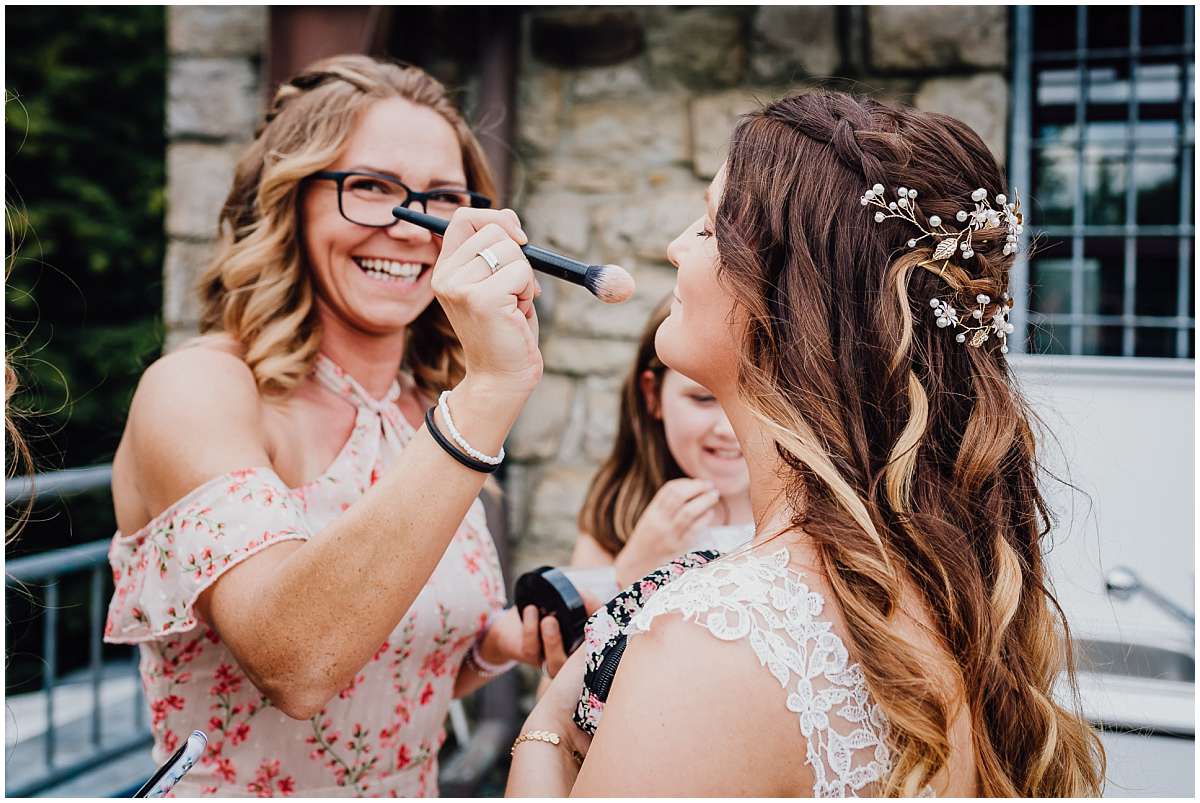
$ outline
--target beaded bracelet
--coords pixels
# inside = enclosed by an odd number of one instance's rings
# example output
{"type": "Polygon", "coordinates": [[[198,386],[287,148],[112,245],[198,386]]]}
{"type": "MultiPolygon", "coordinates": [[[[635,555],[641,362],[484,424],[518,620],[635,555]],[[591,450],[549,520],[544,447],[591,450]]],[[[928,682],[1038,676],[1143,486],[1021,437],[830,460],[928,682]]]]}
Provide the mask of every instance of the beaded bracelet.
{"type": "Polygon", "coordinates": [[[435,407],[430,407],[427,411],[425,417],[426,426],[430,434],[438,445],[453,458],[462,465],[477,472],[491,474],[498,468],[499,464],[490,464],[479,461],[461,451],[441,432],[436,423],[434,415],[435,407]]]}
{"type": "Polygon", "coordinates": [[[514,658],[502,664],[493,664],[483,659],[479,651],[479,642],[477,641],[467,653],[466,660],[479,675],[486,678],[492,678],[506,673],[515,667],[518,663],[514,658]]]}
{"type": "Polygon", "coordinates": [[[466,660],[481,676],[489,678],[498,676],[507,672],[517,665],[518,661],[513,659],[501,664],[494,664],[483,658],[479,650],[480,644],[484,641],[498,617],[504,614],[505,609],[493,609],[489,612],[486,622],[466,656],[466,660]]]}
{"type": "Polygon", "coordinates": [[[499,465],[505,457],[505,450],[501,448],[498,456],[489,456],[473,448],[459,432],[454,423],[446,400],[452,391],[446,390],[441,393],[438,400],[438,408],[445,422],[451,438],[462,450],[476,460],[491,465],[499,465]]]}

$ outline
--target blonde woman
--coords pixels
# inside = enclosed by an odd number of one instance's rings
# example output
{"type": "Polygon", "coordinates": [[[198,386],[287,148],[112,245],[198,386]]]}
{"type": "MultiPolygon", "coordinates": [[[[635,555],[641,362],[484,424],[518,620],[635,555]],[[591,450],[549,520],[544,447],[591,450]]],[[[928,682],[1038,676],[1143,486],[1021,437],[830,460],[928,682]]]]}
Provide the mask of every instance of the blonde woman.
{"type": "Polygon", "coordinates": [[[973,130],[950,117],[817,91],[782,99],[742,118],[733,134],[726,163],[708,188],[706,213],[672,242],[666,253],[678,271],[672,311],[656,334],[662,362],[709,388],[726,411],[748,463],[756,534],[751,549],[692,569],[667,583],[642,605],[592,618],[587,646],[568,661],[531,714],[515,747],[508,793],[583,796],[1065,796],[1098,794],[1105,766],[1098,737],[1076,711],[1060,705],[1053,687],[1073,688],[1069,634],[1041,560],[1048,513],[1040,493],[1030,413],[1010,380],[1007,288],[1022,219],[995,159],[973,130]],[[599,664],[612,680],[602,707],[597,693],[599,664]]]}
{"type": "Polygon", "coordinates": [[[151,365],[140,382],[114,463],[113,493],[119,529],[110,554],[117,585],[105,633],[108,641],[138,644],[159,762],[195,727],[208,731],[210,750],[176,788],[178,795],[435,795],[442,727],[451,698],[477,687],[528,650],[530,629],[513,616],[490,628],[505,599],[501,575],[478,497],[507,433],[542,373],[533,300],[539,288],[518,246],[526,240],[515,213],[486,209],[494,189],[479,145],[437,82],[419,70],[353,56],[320,61],[281,86],[254,142],[241,160],[221,217],[224,242],[202,282],[204,337],[151,365]],[[398,203],[453,217],[443,241],[389,215],[398,203]]]}

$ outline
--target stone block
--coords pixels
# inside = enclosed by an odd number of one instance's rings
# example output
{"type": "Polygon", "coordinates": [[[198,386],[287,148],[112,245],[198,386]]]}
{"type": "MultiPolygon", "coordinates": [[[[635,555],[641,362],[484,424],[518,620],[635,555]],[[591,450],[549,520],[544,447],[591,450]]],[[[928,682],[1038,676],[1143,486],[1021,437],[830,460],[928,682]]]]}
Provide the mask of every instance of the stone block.
{"type": "Polygon", "coordinates": [[[542,349],[546,370],[569,375],[585,377],[597,375],[610,376],[623,376],[632,365],[636,352],[636,342],[629,340],[582,338],[558,334],[547,340],[542,349]]]}
{"type": "Polygon", "coordinates": [[[695,96],[689,102],[689,125],[692,167],[696,175],[710,181],[726,158],[729,139],[739,116],[758,108],[774,99],[772,93],[738,89],[724,92],[695,96]]]}
{"type": "Polygon", "coordinates": [[[576,68],[615,65],[637,56],[644,48],[643,16],[638,9],[579,7],[538,12],[532,17],[529,27],[530,52],[538,61],[559,67],[576,68]]]}
{"type": "Polygon", "coordinates": [[[1008,86],[1003,76],[998,73],[984,73],[965,78],[934,78],[922,84],[915,97],[915,106],[921,110],[935,112],[954,117],[969,125],[980,137],[1002,166],[1006,160],[1006,149],[1008,86]]]}
{"type": "Polygon", "coordinates": [[[180,5],[167,8],[167,42],[169,52],[173,54],[208,55],[235,55],[258,56],[266,51],[269,9],[265,6],[216,6],[180,5]]]}
{"type": "Polygon", "coordinates": [[[167,150],[167,178],[168,192],[166,222],[166,231],[169,236],[198,239],[216,238],[218,216],[230,189],[237,160],[245,146],[183,142],[169,144],[167,150]]]}
{"type": "Polygon", "coordinates": [[[621,390],[624,377],[611,377],[593,376],[584,381],[584,391],[587,408],[587,425],[584,440],[584,455],[598,465],[610,455],[615,441],[621,414],[621,390]]]}
{"type": "Polygon", "coordinates": [[[177,349],[191,339],[199,335],[198,325],[194,323],[189,323],[176,326],[168,327],[166,331],[163,346],[163,354],[167,354],[177,349]]]}
{"type": "Polygon", "coordinates": [[[701,7],[688,8],[658,7],[647,18],[647,55],[653,82],[681,85],[693,89],[733,86],[738,83],[746,72],[746,49],[743,33],[745,12],[739,8],[701,7]]]}
{"type": "Polygon", "coordinates": [[[629,195],[637,190],[640,171],[609,164],[599,165],[582,163],[577,160],[543,157],[527,165],[526,179],[532,192],[542,188],[549,190],[570,190],[591,195],[621,193],[629,195]]]}
{"type": "Polygon", "coordinates": [[[548,463],[539,470],[539,477],[531,492],[528,518],[524,530],[518,536],[515,558],[514,576],[540,565],[561,565],[568,560],[578,535],[577,517],[595,470],[594,466],[570,466],[548,463]]]}
{"type": "Polygon", "coordinates": [[[647,263],[668,264],[666,250],[671,241],[704,214],[705,205],[704,198],[705,184],[698,181],[691,187],[669,187],[647,193],[634,201],[603,205],[597,208],[594,217],[594,228],[600,251],[609,262],[621,254],[630,254],[647,263]]]}
{"type": "MultiPolygon", "coordinates": [[[[516,462],[511,462],[506,465],[504,480],[502,486],[504,495],[509,539],[510,544],[516,544],[525,530],[528,513],[528,491],[529,479],[534,469],[529,466],[516,462]]],[[[510,588],[514,577],[510,576],[510,588]]]]}
{"type": "Polygon", "coordinates": [[[607,67],[598,67],[577,71],[573,78],[571,95],[577,101],[589,101],[601,98],[620,97],[627,100],[632,96],[644,94],[650,89],[639,61],[607,67]]]}
{"type": "Polygon", "coordinates": [[[562,192],[536,192],[528,195],[520,210],[523,225],[533,242],[574,255],[581,255],[588,249],[590,221],[586,197],[578,193],[562,192]]]}
{"type": "Polygon", "coordinates": [[[556,305],[555,320],[555,336],[574,335],[597,338],[634,339],[638,337],[655,306],[673,289],[675,282],[674,269],[634,264],[625,264],[634,277],[638,287],[632,299],[621,304],[611,305],[600,303],[583,288],[567,287],[560,295],[556,305]]]}
{"type": "Polygon", "coordinates": [[[200,317],[199,296],[197,290],[197,283],[203,271],[207,268],[216,252],[216,243],[212,241],[198,242],[172,239],[168,242],[164,263],[164,291],[163,308],[164,324],[169,327],[196,323],[200,317]]]}
{"type": "Polygon", "coordinates": [[[803,6],[779,5],[759,7],[753,21],[750,63],[751,73],[756,80],[790,83],[809,75],[823,76],[832,75],[838,68],[840,60],[835,14],[833,6],[803,6]]]}
{"type": "Polygon", "coordinates": [[[555,150],[561,135],[561,118],[563,113],[564,77],[561,71],[535,65],[526,61],[518,83],[518,106],[516,120],[518,148],[525,153],[543,153],[555,150]]]}
{"type": "Polygon", "coordinates": [[[561,440],[571,414],[576,385],[569,377],[546,373],[530,398],[513,428],[506,443],[506,450],[515,460],[549,459],[558,454],[561,440]]]}
{"type": "Polygon", "coordinates": [[[665,94],[655,98],[652,111],[641,105],[615,100],[575,104],[567,114],[561,152],[564,156],[594,160],[598,163],[621,165],[635,159],[639,167],[645,168],[685,160],[687,155],[686,139],[687,119],[686,96],[679,94],[665,94]]]}
{"type": "Polygon", "coordinates": [[[875,69],[904,71],[941,70],[957,67],[1004,68],[1008,62],[1008,9],[1003,6],[933,6],[880,5],[869,7],[868,14],[869,61],[875,69]]]}
{"type": "Polygon", "coordinates": [[[250,141],[261,110],[257,69],[245,58],[183,58],[170,59],[168,79],[167,132],[169,137],[194,136],[250,141]]]}

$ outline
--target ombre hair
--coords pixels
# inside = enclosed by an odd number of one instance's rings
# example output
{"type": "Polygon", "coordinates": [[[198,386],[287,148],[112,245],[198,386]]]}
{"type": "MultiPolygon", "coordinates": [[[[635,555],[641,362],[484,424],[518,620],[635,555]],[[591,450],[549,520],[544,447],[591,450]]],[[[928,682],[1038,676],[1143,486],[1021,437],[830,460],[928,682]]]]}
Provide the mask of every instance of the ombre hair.
{"type": "Polygon", "coordinates": [[[651,410],[642,387],[642,375],[647,371],[654,373],[656,392],[660,392],[667,368],[658,357],[655,348],[655,334],[669,313],[671,297],[667,296],[653,311],[642,332],[634,362],[622,385],[618,429],[611,453],[593,478],[578,518],[578,526],[611,555],[616,556],[627,542],[642,514],[666,482],[687,476],[670,452],[662,419],[651,410]]]}
{"type": "Polygon", "coordinates": [[[1008,286],[1013,257],[1002,252],[1006,229],[985,229],[974,234],[975,258],[930,266],[931,247],[908,248],[914,229],[895,219],[878,224],[858,200],[874,184],[917,189],[923,213],[951,221],[976,188],[1012,195],[996,162],[976,133],[954,118],[821,90],[785,98],[743,117],[733,134],[716,222],[720,277],[744,321],[737,380],[740,396],[776,443],[795,526],[814,542],[871,690],[888,718],[892,762],[881,793],[915,797],[949,762],[951,724],[965,693],[980,795],[1049,797],[1099,793],[1105,760],[1098,737],[1081,716],[1057,703],[1051,689],[1063,675],[1079,706],[1067,622],[1050,588],[1041,550],[1053,521],[1039,488],[1032,413],[1017,391],[1007,362],[994,339],[977,348],[956,342],[953,330],[937,328],[928,300],[956,298],[957,309],[969,309],[978,292],[998,299],[1008,286]],[[927,610],[934,643],[955,675],[951,684],[942,682],[895,627],[902,597],[914,591],[927,610]]]}
{"type": "MultiPolygon", "coordinates": [[[[460,144],[468,189],[495,197],[495,185],[481,146],[450,99],[445,87],[421,69],[353,54],[319,60],[279,87],[256,137],[237,164],[233,185],[219,216],[221,242],[216,256],[201,278],[201,334],[225,334],[235,339],[263,394],[288,394],[311,369],[318,351],[321,334],[315,310],[316,281],[304,261],[299,206],[303,179],[335,162],[342,153],[363,110],[378,100],[399,97],[437,112],[455,130],[460,144]]],[[[465,369],[460,344],[438,302],[434,300],[410,326],[403,365],[411,371],[419,388],[431,395],[460,381],[465,369]]]]}

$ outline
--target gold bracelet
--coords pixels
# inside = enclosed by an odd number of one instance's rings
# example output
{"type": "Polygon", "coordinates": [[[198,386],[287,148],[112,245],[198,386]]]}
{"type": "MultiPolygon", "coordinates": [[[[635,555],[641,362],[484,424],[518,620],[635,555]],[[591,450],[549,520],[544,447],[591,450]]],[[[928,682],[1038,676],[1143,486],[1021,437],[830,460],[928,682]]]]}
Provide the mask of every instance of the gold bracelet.
{"type": "Polygon", "coordinates": [[[562,739],[557,733],[543,730],[533,730],[520,735],[514,742],[510,751],[510,756],[515,756],[515,748],[524,741],[538,741],[561,747],[567,750],[578,765],[582,765],[584,758],[582,754],[563,743],[562,739]]]}

